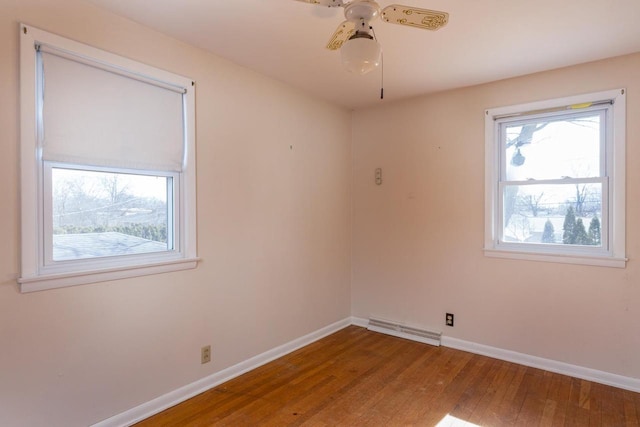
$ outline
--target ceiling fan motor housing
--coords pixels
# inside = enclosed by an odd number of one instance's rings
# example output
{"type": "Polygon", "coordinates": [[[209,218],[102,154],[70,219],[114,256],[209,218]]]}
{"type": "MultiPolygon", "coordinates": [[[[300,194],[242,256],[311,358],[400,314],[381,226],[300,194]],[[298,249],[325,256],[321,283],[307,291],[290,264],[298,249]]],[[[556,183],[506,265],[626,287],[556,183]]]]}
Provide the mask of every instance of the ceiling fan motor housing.
{"type": "Polygon", "coordinates": [[[352,2],[345,6],[345,16],[347,20],[356,23],[363,21],[365,21],[367,24],[376,18],[380,15],[380,7],[375,1],[363,0],[352,2]]]}

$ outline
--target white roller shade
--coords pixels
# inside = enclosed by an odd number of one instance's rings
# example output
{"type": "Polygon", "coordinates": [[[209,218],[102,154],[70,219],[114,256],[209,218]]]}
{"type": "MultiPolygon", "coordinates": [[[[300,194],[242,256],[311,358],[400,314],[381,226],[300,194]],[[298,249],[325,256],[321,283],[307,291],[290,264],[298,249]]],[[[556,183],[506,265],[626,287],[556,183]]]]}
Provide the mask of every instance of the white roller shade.
{"type": "Polygon", "coordinates": [[[42,110],[43,126],[41,140],[43,160],[99,166],[170,171],[182,171],[184,148],[183,89],[145,77],[99,63],[47,49],[42,45],[40,52],[43,70],[42,110]]]}

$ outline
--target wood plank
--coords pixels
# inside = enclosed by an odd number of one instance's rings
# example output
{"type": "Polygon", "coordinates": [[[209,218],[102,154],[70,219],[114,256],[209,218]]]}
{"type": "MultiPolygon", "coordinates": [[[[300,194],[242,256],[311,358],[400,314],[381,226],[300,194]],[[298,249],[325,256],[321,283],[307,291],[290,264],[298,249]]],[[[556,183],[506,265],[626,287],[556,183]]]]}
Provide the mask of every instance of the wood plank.
{"type": "Polygon", "coordinates": [[[618,389],[599,384],[594,384],[592,388],[596,388],[600,390],[601,399],[598,403],[601,409],[601,421],[602,425],[609,425],[613,426],[620,425],[626,425],[625,418],[623,391],[618,389]]]}
{"type": "Polygon", "coordinates": [[[470,421],[476,424],[489,426],[502,424],[505,420],[503,418],[505,413],[504,409],[510,405],[510,400],[515,393],[513,387],[514,383],[517,387],[521,380],[525,370],[519,373],[518,365],[511,363],[499,363],[500,369],[499,373],[495,377],[492,386],[492,392],[488,394],[483,405],[476,409],[472,415],[470,421]]]}
{"type": "Polygon", "coordinates": [[[310,345],[225,383],[137,424],[141,426],[314,426],[390,426],[399,425],[434,426],[446,419],[451,425],[484,426],[640,426],[640,394],[448,348],[432,346],[373,332],[353,325],[310,345]]]}
{"type": "Polygon", "coordinates": [[[446,409],[439,407],[440,399],[445,389],[456,375],[468,362],[472,356],[468,353],[452,351],[440,348],[435,352],[435,356],[427,360],[422,360],[415,366],[418,371],[418,382],[411,391],[409,399],[399,406],[397,414],[399,424],[410,425],[418,425],[423,419],[425,413],[439,413],[442,417],[447,414],[446,409]]]}
{"type": "Polygon", "coordinates": [[[550,421],[550,425],[555,426],[559,426],[564,425],[566,416],[570,393],[571,383],[571,377],[563,375],[554,375],[547,398],[550,403],[554,405],[554,411],[550,421]]]}
{"type": "Polygon", "coordinates": [[[638,393],[634,393],[629,391],[623,390],[623,400],[624,412],[625,424],[628,426],[640,427],[640,405],[637,404],[640,403],[640,398],[638,393]]]}
{"type": "MultiPolygon", "coordinates": [[[[547,406],[547,397],[553,374],[534,368],[529,368],[532,382],[523,384],[527,390],[524,401],[516,422],[519,425],[539,425],[542,417],[547,406]]],[[[553,404],[548,405],[553,406],[553,404]]]]}

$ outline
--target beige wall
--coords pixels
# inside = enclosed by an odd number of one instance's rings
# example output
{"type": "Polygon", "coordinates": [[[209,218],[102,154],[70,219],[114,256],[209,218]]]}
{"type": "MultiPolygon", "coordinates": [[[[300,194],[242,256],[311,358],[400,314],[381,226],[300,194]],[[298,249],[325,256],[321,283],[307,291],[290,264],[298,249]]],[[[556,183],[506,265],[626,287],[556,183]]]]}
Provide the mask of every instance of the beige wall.
{"type": "Polygon", "coordinates": [[[351,112],[312,99],[284,85],[105,12],[80,0],[1,0],[0,7],[0,179],[4,201],[0,205],[0,332],[0,426],[79,426],[97,422],[349,316],[350,312],[350,258],[351,112]],[[18,25],[21,21],[197,80],[197,161],[199,254],[203,260],[195,270],[20,295],[15,281],[19,274],[18,60],[18,25]],[[214,362],[200,366],[200,346],[211,343],[214,362]]]}
{"type": "Polygon", "coordinates": [[[443,331],[448,336],[640,379],[640,332],[640,273],[637,258],[640,252],[640,167],[640,54],[628,56],[414,99],[355,112],[353,124],[353,223],[352,314],[359,317],[376,316],[443,331]],[[484,109],[622,87],[627,87],[627,255],[630,259],[626,269],[621,269],[487,258],[483,254],[484,206],[484,109]],[[445,311],[456,314],[455,328],[444,326],[445,311]],[[374,169],[383,168],[383,186],[374,185],[374,169]]]}
{"type": "Polygon", "coordinates": [[[0,373],[0,425],[68,426],[92,424],[351,315],[365,318],[371,315],[443,330],[450,336],[640,379],[640,333],[640,279],[635,258],[639,252],[640,128],[640,54],[371,108],[351,113],[308,97],[288,87],[76,0],[0,0],[0,180],[5,200],[0,206],[0,373]],[[197,80],[198,217],[200,266],[196,270],[20,295],[15,280],[19,274],[18,59],[18,25],[21,21],[197,80]],[[631,260],[625,270],[485,258],[482,253],[484,202],[484,112],[486,108],[621,87],[627,87],[627,253],[631,260]],[[199,365],[199,347],[213,344],[213,363],[199,365]],[[456,327],[443,327],[445,311],[456,313],[456,327]],[[372,173],[382,166],[384,185],[375,187],[372,173]]]}

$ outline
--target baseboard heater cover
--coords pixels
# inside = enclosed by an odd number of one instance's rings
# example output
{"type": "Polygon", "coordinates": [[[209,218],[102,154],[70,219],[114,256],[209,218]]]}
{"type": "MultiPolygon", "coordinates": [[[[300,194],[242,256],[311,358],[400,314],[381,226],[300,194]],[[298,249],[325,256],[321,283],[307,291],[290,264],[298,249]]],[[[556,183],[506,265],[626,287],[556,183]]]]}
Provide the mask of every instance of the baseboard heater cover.
{"type": "Polygon", "coordinates": [[[367,329],[373,331],[424,343],[440,347],[442,332],[435,332],[408,326],[393,322],[374,318],[369,318],[367,329]]]}

